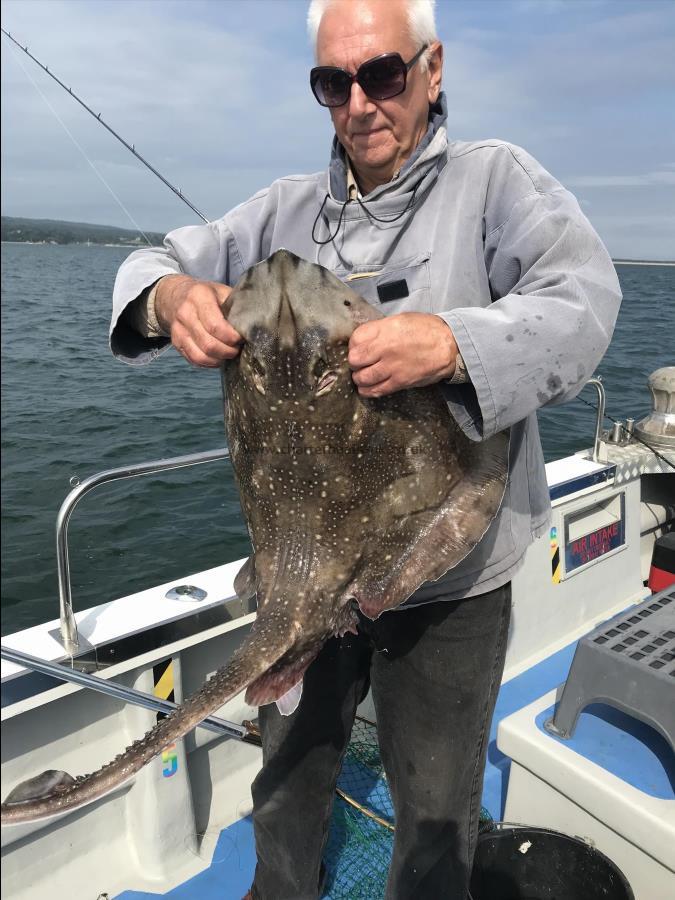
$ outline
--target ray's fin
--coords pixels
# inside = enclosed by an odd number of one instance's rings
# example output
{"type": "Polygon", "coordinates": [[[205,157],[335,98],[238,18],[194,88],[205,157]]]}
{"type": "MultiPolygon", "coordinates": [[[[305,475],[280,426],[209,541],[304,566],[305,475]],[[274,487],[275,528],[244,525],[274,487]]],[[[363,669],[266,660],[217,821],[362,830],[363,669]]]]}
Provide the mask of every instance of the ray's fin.
{"type": "Polygon", "coordinates": [[[403,554],[385,569],[371,567],[358,575],[353,587],[362,612],[374,620],[384,611],[398,606],[411,596],[423,583],[437,580],[463,560],[480,541],[500,508],[505,493],[508,474],[509,436],[503,432],[482,443],[471,443],[472,463],[438,508],[424,509],[409,513],[401,531],[417,535],[414,541],[402,540],[403,554]]]}
{"type": "Polygon", "coordinates": [[[242,600],[248,600],[254,597],[257,592],[257,586],[255,564],[255,556],[251,555],[244,563],[234,579],[234,587],[237,597],[242,600]]]}
{"type": "Polygon", "coordinates": [[[302,679],[291,688],[281,697],[276,701],[276,705],[281,715],[288,716],[295,712],[299,705],[302,696],[303,684],[302,679]]]}

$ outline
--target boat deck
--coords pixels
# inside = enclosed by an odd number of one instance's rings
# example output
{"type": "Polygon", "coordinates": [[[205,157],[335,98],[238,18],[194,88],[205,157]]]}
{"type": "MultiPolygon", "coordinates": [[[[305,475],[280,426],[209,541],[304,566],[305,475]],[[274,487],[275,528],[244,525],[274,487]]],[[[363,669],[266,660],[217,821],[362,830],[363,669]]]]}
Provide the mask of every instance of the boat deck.
{"type": "MultiPolygon", "coordinates": [[[[637,730],[621,714],[586,709],[573,738],[564,745],[541,729],[536,721],[554,702],[556,688],[566,680],[578,640],[602,623],[643,600],[654,534],[675,514],[667,475],[658,498],[651,497],[649,522],[642,522],[641,477],[659,474],[652,459],[631,447],[614,449],[602,464],[577,455],[546,467],[553,508],[550,530],[534,541],[513,581],[513,609],[505,672],[491,728],[482,804],[490,818],[546,826],[594,840],[594,827],[616,832],[627,818],[626,851],[649,855],[650,841],[631,842],[636,816],[615,817],[629,794],[634,809],[650,808],[652,832],[659,829],[661,871],[675,879],[675,791],[675,760],[671,748],[650,729],[637,730]],[[614,793],[610,812],[603,810],[581,830],[566,819],[571,794],[599,796],[609,784],[614,793]],[[618,539],[585,558],[577,545],[614,524],[618,539]],[[576,780],[572,791],[557,769],[536,774],[530,758],[551,761],[557,754],[576,780]],[[528,778],[538,778],[535,788],[521,791],[521,806],[513,797],[528,778]],[[558,803],[559,821],[551,818],[552,802],[558,803]],[[562,782],[556,797],[549,794],[554,781],[562,782]],[[540,802],[540,815],[534,815],[530,804],[540,802]]],[[[155,897],[239,900],[249,888],[256,867],[249,787],[260,765],[260,750],[198,729],[168,749],[174,755],[142,770],[132,782],[87,808],[50,823],[32,823],[3,831],[3,887],[19,900],[43,896],[132,900],[155,897]]],[[[240,646],[255,616],[254,606],[235,597],[232,584],[241,560],[188,576],[183,586],[172,582],[75,614],[81,642],[78,664],[142,693],[159,696],[167,676],[176,702],[195,692],[240,646]],[[185,583],[200,588],[199,600],[184,594],[185,583]]],[[[3,783],[13,786],[32,772],[58,767],[72,772],[93,771],[156,722],[156,712],[44,676],[2,659],[3,783]]],[[[328,872],[323,898],[382,897],[392,842],[392,831],[337,797],[325,859],[328,872]]],[[[340,783],[346,794],[385,820],[393,817],[385,778],[369,769],[359,788],[349,781],[359,768],[352,754],[360,723],[352,737],[340,783]]],[[[6,645],[47,660],[64,661],[57,620],[6,637],[6,645]]],[[[253,717],[257,712],[238,694],[217,715],[236,723],[253,717]]],[[[635,890],[635,900],[657,900],[653,892],[635,890]]],[[[603,850],[621,866],[624,847],[618,855],[603,850]]],[[[371,728],[369,756],[377,756],[371,728]]]]}
{"type": "MultiPolygon", "coordinates": [[[[565,742],[543,731],[543,722],[552,713],[552,705],[538,711],[534,721],[541,734],[639,792],[644,797],[666,802],[669,813],[675,813],[675,757],[671,748],[661,735],[646,725],[608,706],[594,704],[582,712],[573,737],[565,742]]],[[[326,900],[360,897],[373,900],[382,895],[393,838],[391,831],[354,809],[341,798],[336,797],[325,859],[328,875],[322,897],[326,900]]],[[[492,723],[482,799],[484,810],[497,822],[504,818],[511,760],[497,747],[497,733],[501,722],[547,697],[552,700],[555,690],[567,677],[576,646],[574,642],[502,685],[492,723]]],[[[115,900],[146,900],[159,896],[177,900],[238,900],[244,896],[252,881],[256,863],[252,819],[248,816],[221,831],[209,867],[168,892],[157,894],[130,890],[119,894],[115,900]]],[[[348,753],[338,785],[367,809],[386,820],[393,815],[385,778],[361,779],[359,788],[354,771],[355,762],[348,753]]],[[[366,735],[357,720],[358,735],[352,735],[352,741],[374,740],[373,733],[366,735]]]]}
{"type": "MultiPolygon", "coordinates": [[[[496,821],[503,818],[510,761],[497,747],[497,731],[500,721],[555,688],[565,680],[577,643],[573,643],[502,685],[498,698],[491,729],[482,801],[484,807],[496,821]]],[[[255,852],[252,823],[249,816],[221,831],[209,867],[167,893],[159,894],[129,890],[118,895],[117,900],[142,900],[159,896],[177,900],[241,900],[250,886],[255,868],[255,852]]],[[[367,892],[366,886],[373,878],[371,857],[360,836],[355,834],[345,821],[345,803],[338,798],[335,805],[326,860],[329,875],[323,897],[327,900],[361,896],[374,900],[377,895],[367,892]],[[360,877],[365,893],[344,893],[345,880],[355,881],[353,868],[356,861],[361,868],[360,877]]],[[[375,812],[387,812],[377,809],[387,785],[380,782],[371,786],[370,795],[377,795],[374,803],[372,796],[355,798],[375,812]]],[[[380,826],[374,826],[379,851],[382,844],[391,844],[391,833],[380,826]]],[[[386,846],[378,857],[387,865],[386,846]]],[[[378,873],[384,879],[385,871],[378,873]]]]}

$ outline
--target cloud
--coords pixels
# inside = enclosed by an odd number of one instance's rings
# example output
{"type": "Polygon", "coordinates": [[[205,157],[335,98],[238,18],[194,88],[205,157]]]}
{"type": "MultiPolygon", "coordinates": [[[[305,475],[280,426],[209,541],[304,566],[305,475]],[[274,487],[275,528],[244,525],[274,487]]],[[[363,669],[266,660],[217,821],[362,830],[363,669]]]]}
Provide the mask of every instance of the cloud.
{"type": "Polygon", "coordinates": [[[572,176],[565,179],[566,186],[575,187],[587,187],[610,188],[623,187],[670,186],[675,186],[675,171],[658,171],[643,174],[623,175],[592,175],[572,176]]]}
{"type": "MultiPolygon", "coordinates": [[[[11,29],[97,112],[212,218],[274,179],[291,171],[321,168],[327,160],[330,131],[308,90],[300,93],[296,86],[305,82],[310,59],[308,46],[293,55],[264,29],[254,29],[238,4],[169,3],[160,7],[155,3],[6,3],[11,29]],[[35,33],[35,13],[42,19],[42,27],[35,33]]],[[[20,69],[12,52],[3,53],[3,120],[12,127],[3,129],[3,211],[36,215],[41,205],[73,209],[73,215],[52,208],[46,214],[78,219],[91,212],[99,195],[102,221],[116,220],[119,215],[20,69]],[[69,166],[74,178],[61,177],[69,166]],[[25,191],[33,177],[36,189],[25,191]]],[[[45,94],[95,164],[102,169],[117,166],[114,188],[137,219],[152,211],[144,226],[160,229],[183,223],[192,215],[148,173],[139,178],[140,165],[24,56],[45,94]]],[[[283,35],[292,11],[298,19],[300,4],[255,4],[265,16],[266,28],[275,19],[283,35]]]]}
{"type": "MultiPolygon", "coordinates": [[[[295,0],[205,2],[186,0],[81,3],[73,0],[5,0],[2,21],[152,163],[210,217],[215,217],[281,175],[326,168],[332,134],[330,118],[312,99],[306,81],[312,58],[305,32],[306,3],[295,0]]],[[[626,214],[663,215],[662,206],[675,160],[675,123],[665,114],[675,90],[675,63],[671,52],[675,31],[675,5],[649,2],[519,3],[472,2],[437,3],[439,32],[445,40],[444,87],[448,95],[450,136],[457,139],[502,138],[525,147],[565,184],[578,191],[601,235],[610,245],[616,230],[603,232],[621,204],[626,214]]],[[[3,206],[4,213],[128,224],[25,77],[11,52],[2,52],[3,206]]],[[[163,231],[195,220],[190,212],[32,63],[24,58],[53,106],[136,219],[146,228],[163,231]]],[[[663,256],[675,243],[675,233],[654,228],[654,255],[663,256]]]]}
{"type": "MultiPolygon", "coordinates": [[[[516,0],[513,6],[516,13],[524,15],[541,14],[559,14],[569,12],[570,6],[570,0],[516,0]]],[[[585,4],[587,8],[604,6],[607,0],[585,0],[585,4]]]]}
{"type": "Polygon", "coordinates": [[[595,214],[593,218],[594,225],[603,235],[605,240],[611,248],[613,257],[617,258],[675,260],[674,244],[671,239],[664,239],[675,234],[675,214],[623,215],[619,213],[614,215],[595,214]]]}

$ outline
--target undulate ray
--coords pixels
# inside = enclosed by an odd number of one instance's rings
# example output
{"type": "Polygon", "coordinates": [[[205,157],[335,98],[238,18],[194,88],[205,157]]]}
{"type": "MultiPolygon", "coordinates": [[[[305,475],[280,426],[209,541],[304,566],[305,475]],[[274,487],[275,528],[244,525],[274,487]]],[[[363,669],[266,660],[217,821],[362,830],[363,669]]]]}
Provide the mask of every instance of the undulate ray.
{"type": "Polygon", "coordinates": [[[347,360],[348,341],[355,327],[381,314],[326,270],[282,249],[246,272],[225,303],[224,314],[245,340],[239,357],[223,366],[228,443],[253,552],[234,582],[240,596],[257,596],[258,616],[250,634],[231,660],[175,711],[115,759],[91,775],[77,778],[52,770],[20,784],[2,805],[2,824],[13,824],[49,817],[83,806],[116,789],[168,746],[245,688],[247,701],[257,706],[282,699],[282,707],[297,701],[303,674],[328,638],[355,629],[354,604],[372,619],[404,602],[424,582],[438,579],[462,560],[480,540],[500,507],[507,479],[508,437],[502,434],[480,444],[469,441],[451,417],[438,386],[406,390],[382,399],[361,399],[354,386],[347,360]]]}

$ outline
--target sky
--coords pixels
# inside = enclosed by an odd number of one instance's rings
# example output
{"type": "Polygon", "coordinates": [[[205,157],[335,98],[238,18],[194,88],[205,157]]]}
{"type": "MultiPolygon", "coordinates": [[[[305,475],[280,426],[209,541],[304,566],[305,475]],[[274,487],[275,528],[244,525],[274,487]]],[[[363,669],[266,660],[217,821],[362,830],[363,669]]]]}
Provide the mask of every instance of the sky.
{"type": "MultiPolygon", "coordinates": [[[[211,220],[283,175],[325,169],[333,134],[328,113],[315,102],[307,83],[313,55],[305,33],[306,0],[4,0],[1,23],[179,188],[211,220]]],[[[500,138],[524,147],[573,192],[615,258],[675,259],[675,0],[437,0],[437,26],[445,48],[444,87],[449,101],[449,137],[462,140],[500,138]]],[[[2,214],[89,222],[160,231],[198,222],[197,217],[45,74],[2,35],[2,214]]]]}

